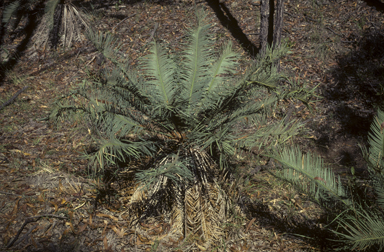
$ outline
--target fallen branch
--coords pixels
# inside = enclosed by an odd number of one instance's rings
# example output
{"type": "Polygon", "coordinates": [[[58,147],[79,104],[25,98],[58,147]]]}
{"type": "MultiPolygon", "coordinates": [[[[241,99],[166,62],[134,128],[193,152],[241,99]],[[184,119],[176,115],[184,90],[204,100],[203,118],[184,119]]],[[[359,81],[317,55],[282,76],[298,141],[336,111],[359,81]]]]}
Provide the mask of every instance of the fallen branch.
{"type": "Polygon", "coordinates": [[[21,236],[21,240],[20,238],[19,241],[15,242],[14,245],[16,245],[23,242],[24,240],[28,238],[28,237],[32,232],[38,225],[39,224],[36,224],[30,228],[27,232],[27,233],[24,234],[22,238],[21,236]]]}
{"type": "Polygon", "coordinates": [[[118,26],[125,21],[130,18],[136,15],[137,14],[133,14],[125,18],[112,28],[113,33],[116,29],[117,27],[118,26]]]}
{"type": "Polygon", "coordinates": [[[0,106],[0,110],[4,108],[4,107],[9,105],[16,99],[18,95],[28,88],[28,86],[26,86],[20,90],[13,96],[7,101],[2,105],[0,106]]]}
{"type": "Polygon", "coordinates": [[[19,230],[14,239],[10,242],[9,243],[6,248],[10,248],[16,242],[24,228],[28,223],[35,222],[39,220],[40,218],[45,217],[50,217],[62,219],[67,219],[67,217],[57,216],[59,215],[48,214],[44,214],[46,215],[42,215],[31,217],[26,218],[25,222],[24,223],[19,230]]]}
{"type": "Polygon", "coordinates": [[[147,39],[146,43],[148,43],[153,39],[156,32],[159,26],[159,23],[155,23],[155,26],[153,30],[150,35],[149,39],[147,39]]]}

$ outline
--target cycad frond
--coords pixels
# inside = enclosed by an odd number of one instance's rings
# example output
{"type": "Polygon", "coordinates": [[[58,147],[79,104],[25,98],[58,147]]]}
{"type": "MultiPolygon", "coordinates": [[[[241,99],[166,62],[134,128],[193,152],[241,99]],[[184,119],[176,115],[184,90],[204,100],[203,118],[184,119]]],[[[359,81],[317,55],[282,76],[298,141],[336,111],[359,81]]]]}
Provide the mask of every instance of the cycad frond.
{"type": "Polygon", "coordinates": [[[54,22],[55,14],[57,6],[61,0],[48,0],[46,4],[45,9],[47,24],[49,30],[53,30],[52,29],[54,25],[54,22]]]}
{"type": "Polygon", "coordinates": [[[252,125],[257,125],[257,133],[238,137],[236,140],[239,146],[256,147],[262,151],[263,146],[265,150],[266,152],[267,150],[264,146],[268,146],[274,148],[277,146],[281,146],[283,145],[295,136],[299,135],[303,126],[303,124],[297,121],[291,121],[285,124],[285,118],[274,124],[267,124],[268,118],[265,114],[262,114],[258,116],[254,116],[247,118],[254,124],[252,125]]]}
{"type": "MultiPolygon", "coordinates": [[[[183,74],[180,79],[183,90],[182,96],[187,102],[189,109],[194,108],[199,103],[209,81],[209,66],[212,61],[212,42],[209,35],[210,24],[205,23],[204,17],[200,15],[198,19],[199,24],[190,34],[187,47],[183,55],[184,58],[181,64],[183,70],[183,74]]],[[[191,112],[187,112],[189,115],[191,112]]]]}
{"type": "Polygon", "coordinates": [[[380,206],[384,208],[384,146],[384,135],[383,131],[384,115],[384,111],[378,110],[377,116],[374,120],[371,126],[370,132],[368,137],[369,149],[363,148],[363,153],[367,162],[368,166],[368,170],[370,174],[372,181],[373,187],[377,195],[377,201],[380,206]]]}
{"type": "Polygon", "coordinates": [[[230,77],[235,73],[237,65],[237,61],[239,58],[239,54],[234,52],[232,49],[232,43],[228,43],[223,49],[219,59],[215,61],[215,63],[210,66],[206,66],[211,71],[207,84],[203,93],[204,97],[201,99],[200,106],[204,109],[211,109],[212,102],[217,102],[227,91],[227,85],[223,85],[224,82],[228,82],[234,79],[230,77]]]}
{"type": "Polygon", "coordinates": [[[19,9],[20,5],[20,0],[16,0],[8,5],[4,8],[3,13],[2,23],[8,23],[11,18],[16,12],[19,9]]]}
{"type": "Polygon", "coordinates": [[[45,3],[44,14],[38,27],[33,37],[34,45],[37,48],[45,48],[48,46],[56,47],[60,43],[66,48],[70,47],[74,41],[81,41],[84,37],[81,30],[82,27],[89,28],[87,15],[69,1],[49,0],[45,3]]]}
{"type": "Polygon", "coordinates": [[[99,148],[96,153],[89,157],[90,163],[95,167],[99,167],[103,170],[105,166],[111,166],[116,165],[117,162],[127,162],[127,156],[130,160],[139,159],[147,155],[151,155],[154,151],[154,145],[150,141],[140,142],[133,142],[131,141],[118,139],[111,135],[108,139],[98,139],[98,144],[99,148]]]}
{"type": "Polygon", "coordinates": [[[345,243],[349,251],[383,251],[384,247],[384,219],[382,213],[376,213],[374,209],[369,211],[360,208],[352,215],[348,215],[341,217],[343,218],[338,219],[339,225],[343,232],[333,231],[342,238],[339,240],[345,243]]]}
{"type": "Polygon", "coordinates": [[[176,69],[176,65],[174,61],[167,55],[165,51],[160,44],[155,41],[152,46],[150,50],[151,54],[147,55],[143,63],[143,69],[146,73],[147,85],[147,89],[150,90],[150,94],[153,100],[159,106],[166,108],[169,106],[171,106],[174,101],[174,96],[178,88],[174,78],[176,69]]]}
{"type": "Polygon", "coordinates": [[[112,35],[111,33],[104,33],[96,31],[89,29],[86,34],[88,38],[94,45],[99,52],[103,53],[103,55],[109,59],[114,61],[115,62],[117,56],[116,53],[122,45],[117,38],[112,35]]]}
{"type": "Polygon", "coordinates": [[[139,173],[137,173],[136,178],[141,184],[146,185],[146,190],[152,191],[152,194],[157,192],[155,191],[159,189],[153,189],[155,188],[159,188],[162,186],[157,182],[161,181],[160,177],[165,177],[171,180],[175,184],[179,184],[187,182],[193,180],[193,176],[190,170],[188,168],[186,163],[185,165],[185,160],[180,161],[179,159],[180,157],[176,155],[169,155],[161,160],[158,165],[153,168],[149,169],[143,170],[139,173]],[[150,189],[148,188],[153,187],[150,189]]]}
{"type": "Polygon", "coordinates": [[[276,156],[272,156],[286,168],[282,172],[278,172],[277,175],[289,181],[299,187],[303,191],[308,192],[321,206],[328,207],[333,206],[337,203],[342,203],[344,209],[351,207],[351,201],[348,197],[347,191],[342,184],[339,176],[335,176],[334,172],[331,169],[324,166],[322,158],[309,154],[303,154],[299,149],[285,149],[276,156]]]}
{"type": "Polygon", "coordinates": [[[212,184],[210,183],[203,189],[197,185],[193,186],[187,190],[185,202],[186,212],[186,233],[190,236],[199,238],[201,242],[199,247],[206,248],[206,249],[214,245],[219,245],[224,234],[222,224],[225,223],[225,216],[227,204],[227,200],[224,195],[221,194],[220,188],[217,188],[217,184],[212,184]]]}
{"type": "Polygon", "coordinates": [[[272,157],[279,161],[286,169],[282,172],[276,173],[281,177],[289,181],[305,191],[310,193],[315,201],[324,206],[329,207],[329,210],[340,210],[329,203],[341,203],[345,210],[334,219],[338,224],[337,229],[331,229],[332,232],[340,237],[339,242],[344,242],[346,250],[361,251],[382,251],[384,248],[384,216],[381,211],[384,206],[384,163],[383,159],[384,147],[384,136],[383,132],[384,112],[378,110],[377,116],[371,125],[371,130],[369,134],[369,149],[362,147],[363,153],[368,165],[368,169],[373,189],[376,194],[376,200],[379,208],[367,207],[363,201],[352,200],[359,195],[348,195],[340,180],[330,169],[325,168],[321,158],[309,155],[303,155],[300,151],[293,149],[287,149],[272,157]]]}
{"type": "Polygon", "coordinates": [[[24,18],[32,15],[36,10],[36,6],[37,6],[43,1],[41,0],[25,0],[23,1],[19,0],[15,0],[4,7],[3,13],[3,17],[1,21],[3,24],[1,25],[7,25],[11,24],[12,29],[16,29],[23,19],[24,18]]]}

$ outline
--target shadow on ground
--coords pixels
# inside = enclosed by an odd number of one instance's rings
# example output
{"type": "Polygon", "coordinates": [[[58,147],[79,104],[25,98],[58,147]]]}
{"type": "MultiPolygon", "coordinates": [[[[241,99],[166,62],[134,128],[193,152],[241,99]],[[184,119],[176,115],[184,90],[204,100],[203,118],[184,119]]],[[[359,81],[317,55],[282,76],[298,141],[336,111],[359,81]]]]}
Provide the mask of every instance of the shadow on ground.
{"type": "Polygon", "coordinates": [[[357,167],[358,171],[363,172],[365,169],[365,164],[361,154],[360,145],[366,145],[368,133],[378,107],[383,107],[382,98],[384,94],[384,31],[372,27],[360,33],[360,35],[358,30],[347,39],[354,46],[350,53],[337,57],[337,67],[333,68],[330,73],[334,82],[325,84],[321,89],[327,111],[327,115],[324,123],[312,127],[317,133],[318,138],[315,142],[319,152],[331,160],[331,162],[340,166],[357,167]]]}

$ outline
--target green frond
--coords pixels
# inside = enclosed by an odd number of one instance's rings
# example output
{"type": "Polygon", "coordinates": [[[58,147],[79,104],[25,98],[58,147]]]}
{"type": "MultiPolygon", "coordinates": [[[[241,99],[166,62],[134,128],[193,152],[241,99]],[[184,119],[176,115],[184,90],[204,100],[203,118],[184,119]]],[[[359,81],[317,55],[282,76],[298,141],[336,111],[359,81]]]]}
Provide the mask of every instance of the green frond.
{"type": "Polygon", "coordinates": [[[146,186],[142,189],[150,190],[150,188],[154,186],[157,182],[161,181],[160,177],[166,177],[172,181],[176,185],[182,183],[186,183],[193,180],[193,176],[190,170],[188,168],[186,163],[185,165],[185,160],[179,160],[179,156],[175,155],[170,155],[164,158],[160,161],[158,165],[153,168],[139,171],[136,175],[136,179],[143,185],[146,186]]]}
{"type": "Polygon", "coordinates": [[[119,41],[119,40],[110,33],[104,33],[99,31],[95,31],[91,29],[89,29],[86,34],[88,38],[95,46],[99,52],[102,52],[105,57],[115,62],[117,57],[116,53],[120,48],[122,44],[119,41]]]}
{"type": "Polygon", "coordinates": [[[299,149],[285,149],[276,155],[267,155],[279,161],[285,168],[282,172],[276,172],[277,175],[289,181],[297,186],[302,190],[309,193],[321,206],[326,207],[335,206],[336,203],[340,203],[346,208],[351,207],[351,201],[348,197],[346,189],[343,186],[341,182],[340,177],[335,175],[331,169],[324,166],[322,158],[309,154],[303,154],[299,149]]]}
{"type": "Polygon", "coordinates": [[[145,71],[146,79],[146,88],[150,93],[151,97],[156,104],[161,106],[165,108],[172,105],[174,100],[175,92],[179,89],[176,83],[174,77],[176,69],[176,65],[171,58],[167,55],[165,51],[157,41],[153,42],[150,50],[151,54],[147,55],[143,62],[143,70],[145,71]]]}
{"type": "Polygon", "coordinates": [[[100,166],[101,171],[108,166],[115,165],[119,161],[124,163],[132,160],[139,159],[145,156],[154,154],[156,151],[153,143],[149,141],[143,142],[135,142],[127,140],[118,139],[112,136],[106,139],[100,138],[97,139],[99,148],[97,152],[89,156],[90,163],[94,165],[95,169],[100,166]]]}
{"type": "Polygon", "coordinates": [[[2,23],[8,23],[11,18],[16,12],[20,6],[20,0],[16,0],[11,3],[4,8],[3,13],[2,23]]]}
{"type": "Polygon", "coordinates": [[[201,101],[201,106],[208,107],[206,103],[211,103],[217,101],[220,94],[222,95],[226,90],[227,85],[234,85],[231,83],[227,83],[233,80],[233,75],[235,72],[238,65],[237,61],[241,56],[237,53],[233,52],[232,47],[232,43],[228,43],[223,49],[218,60],[217,59],[211,67],[208,66],[211,72],[209,81],[207,84],[206,90],[204,93],[204,97],[201,101]]]}
{"type": "MultiPolygon", "coordinates": [[[[115,74],[113,78],[116,78],[116,73],[122,73],[124,77],[128,79],[129,82],[124,85],[131,87],[133,86],[137,91],[139,87],[139,81],[136,76],[136,73],[133,73],[128,64],[128,59],[124,59],[122,62],[118,60],[117,56],[122,44],[119,40],[110,33],[105,33],[98,31],[97,32],[91,29],[88,29],[86,35],[89,40],[94,44],[98,51],[102,53],[104,57],[108,59],[113,62],[117,69],[114,69],[114,74],[115,74]]],[[[141,93],[141,97],[146,94],[141,93]]]]}
{"type": "Polygon", "coordinates": [[[383,251],[384,247],[384,219],[382,214],[377,213],[373,210],[369,211],[369,212],[361,208],[352,215],[345,216],[339,220],[339,226],[342,232],[334,231],[333,232],[341,237],[340,241],[344,242],[347,246],[348,250],[353,251],[383,251]]]}
{"type": "Polygon", "coordinates": [[[4,7],[3,12],[3,16],[1,21],[3,25],[12,24],[13,29],[15,29],[20,23],[23,19],[25,17],[31,14],[31,12],[34,12],[35,10],[36,5],[39,4],[40,0],[23,0],[25,1],[18,0],[14,0],[16,1],[11,1],[8,5],[4,7]],[[12,20],[12,17],[14,17],[14,20],[12,20]],[[16,22],[11,22],[14,21],[16,22]]]}
{"type": "Polygon", "coordinates": [[[285,123],[285,118],[276,123],[272,124],[268,124],[268,117],[263,114],[257,117],[249,117],[249,119],[253,125],[259,125],[255,134],[246,133],[239,135],[236,141],[239,146],[243,146],[250,150],[253,147],[258,147],[261,151],[263,148],[266,152],[268,148],[274,148],[283,146],[290,140],[295,136],[299,135],[304,125],[299,121],[290,121],[289,123],[285,123]]]}
{"type": "Polygon", "coordinates": [[[288,49],[283,45],[277,50],[272,50],[272,47],[268,47],[266,50],[267,53],[264,57],[258,56],[254,62],[244,76],[242,80],[242,85],[251,86],[249,87],[260,86],[266,88],[270,90],[275,90],[278,86],[277,87],[278,82],[282,77],[277,68],[276,64],[274,64],[274,61],[280,58],[288,49]]]}
{"type": "Polygon", "coordinates": [[[384,121],[384,112],[379,109],[377,113],[377,117],[375,117],[371,125],[370,131],[368,137],[369,150],[363,149],[363,153],[366,161],[368,165],[368,169],[372,182],[373,187],[375,192],[377,196],[377,201],[380,206],[384,208],[384,145],[384,136],[382,124],[384,121]]]}
{"type": "Polygon", "coordinates": [[[190,35],[186,49],[183,55],[184,59],[181,64],[183,71],[182,75],[180,78],[181,84],[183,88],[183,92],[182,97],[187,101],[189,109],[193,108],[200,102],[203,93],[206,89],[209,82],[209,67],[212,61],[212,40],[210,39],[209,32],[210,25],[205,23],[204,19],[200,18],[198,20],[199,24],[190,34],[190,35]]]}

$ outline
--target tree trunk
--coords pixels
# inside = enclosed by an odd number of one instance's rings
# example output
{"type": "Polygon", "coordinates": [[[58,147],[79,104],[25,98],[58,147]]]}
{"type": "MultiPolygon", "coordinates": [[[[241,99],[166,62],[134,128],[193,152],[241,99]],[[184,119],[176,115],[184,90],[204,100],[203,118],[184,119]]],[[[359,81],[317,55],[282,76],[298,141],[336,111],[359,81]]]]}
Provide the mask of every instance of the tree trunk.
{"type": "Polygon", "coordinates": [[[273,36],[273,40],[274,48],[279,48],[281,43],[281,38],[283,23],[284,4],[284,0],[277,0],[277,5],[275,19],[275,24],[273,36]]]}
{"type": "Polygon", "coordinates": [[[274,37],[273,38],[274,30],[275,8],[275,0],[269,0],[269,9],[270,7],[269,11],[268,28],[268,42],[269,46],[272,46],[274,37]]]}
{"type": "Polygon", "coordinates": [[[261,0],[260,15],[261,15],[260,24],[260,53],[263,57],[264,55],[267,47],[268,41],[268,27],[270,11],[269,0],[261,0]]]}
{"type": "MultiPolygon", "coordinates": [[[[275,24],[273,36],[273,45],[274,43],[273,49],[277,49],[280,47],[281,43],[281,39],[283,23],[284,4],[284,0],[277,0],[277,5],[275,19],[275,24]]],[[[280,71],[280,61],[278,61],[277,64],[278,71],[280,71]]]]}
{"type": "MultiPolygon", "coordinates": [[[[4,5],[5,5],[3,1],[2,3],[0,3],[0,34],[0,65],[1,65],[3,61],[2,57],[2,53],[3,49],[2,48],[3,44],[3,40],[5,29],[5,23],[2,22],[3,17],[4,5]]],[[[1,78],[1,74],[0,72],[0,76],[1,78]]]]}

